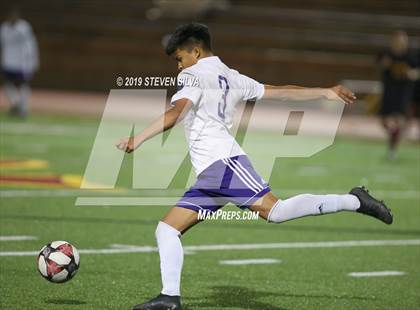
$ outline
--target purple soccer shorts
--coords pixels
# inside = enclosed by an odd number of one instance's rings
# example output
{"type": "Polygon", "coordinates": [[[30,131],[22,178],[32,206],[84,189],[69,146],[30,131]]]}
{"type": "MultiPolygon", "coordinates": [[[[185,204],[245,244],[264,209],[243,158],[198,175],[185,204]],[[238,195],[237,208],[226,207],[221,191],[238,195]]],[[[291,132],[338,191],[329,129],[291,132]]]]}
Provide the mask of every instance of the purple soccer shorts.
{"type": "Polygon", "coordinates": [[[177,206],[190,209],[197,212],[212,213],[223,207],[227,203],[232,203],[243,209],[249,208],[259,198],[271,191],[269,184],[259,176],[248,159],[246,155],[233,156],[235,157],[226,158],[216,161],[199,174],[196,182],[183,196],[176,204],[177,206]]]}

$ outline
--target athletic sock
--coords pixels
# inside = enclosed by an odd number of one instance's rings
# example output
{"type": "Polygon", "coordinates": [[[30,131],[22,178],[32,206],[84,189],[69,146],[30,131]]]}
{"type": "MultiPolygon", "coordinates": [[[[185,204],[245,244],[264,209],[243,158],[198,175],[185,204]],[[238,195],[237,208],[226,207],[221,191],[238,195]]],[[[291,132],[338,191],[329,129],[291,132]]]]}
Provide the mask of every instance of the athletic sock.
{"type": "Polygon", "coordinates": [[[181,233],[170,225],[160,221],[158,225],[155,233],[157,241],[160,258],[160,264],[162,284],[162,294],[173,296],[180,296],[180,281],[183,262],[183,250],[180,238],[181,233]]]}
{"type": "Polygon", "coordinates": [[[360,207],[360,203],[357,197],[351,194],[339,195],[330,194],[328,195],[323,195],[301,194],[285,200],[278,200],[272,208],[268,216],[268,222],[273,222],[278,223],[306,216],[332,213],[344,210],[351,211],[355,211],[360,207]]]}

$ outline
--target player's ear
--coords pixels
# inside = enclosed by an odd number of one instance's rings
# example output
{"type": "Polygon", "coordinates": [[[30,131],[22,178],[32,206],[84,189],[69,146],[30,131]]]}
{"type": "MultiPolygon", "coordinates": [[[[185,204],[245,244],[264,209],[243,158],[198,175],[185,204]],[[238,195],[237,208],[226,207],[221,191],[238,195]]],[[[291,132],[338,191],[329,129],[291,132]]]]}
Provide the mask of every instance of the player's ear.
{"type": "Polygon", "coordinates": [[[200,58],[201,53],[200,49],[196,46],[195,46],[192,51],[195,58],[198,59],[200,58]]]}

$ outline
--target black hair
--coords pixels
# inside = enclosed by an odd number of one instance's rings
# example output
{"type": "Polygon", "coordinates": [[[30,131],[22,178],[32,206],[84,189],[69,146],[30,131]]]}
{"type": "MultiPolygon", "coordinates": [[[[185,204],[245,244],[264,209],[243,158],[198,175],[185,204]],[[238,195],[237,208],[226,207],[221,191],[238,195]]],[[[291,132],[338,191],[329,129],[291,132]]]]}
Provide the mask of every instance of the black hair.
{"type": "Polygon", "coordinates": [[[203,24],[195,23],[191,23],[178,26],[175,31],[170,38],[166,46],[165,51],[167,55],[172,55],[177,48],[181,48],[190,45],[201,45],[202,48],[206,50],[211,51],[211,38],[209,30],[207,26],[203,24]]]}

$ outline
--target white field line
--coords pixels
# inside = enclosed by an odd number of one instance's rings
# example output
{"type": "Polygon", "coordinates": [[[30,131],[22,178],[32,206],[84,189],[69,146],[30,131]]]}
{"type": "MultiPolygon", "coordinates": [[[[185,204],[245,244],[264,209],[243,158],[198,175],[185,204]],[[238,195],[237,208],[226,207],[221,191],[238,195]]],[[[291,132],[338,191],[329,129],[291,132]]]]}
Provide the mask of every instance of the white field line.
{"type": "MultiPolygon", "coordinates": [[[[130,195],[131,197],[112,196],[108,197],[94,197],[84,196],[88,190],[66,189],[50,189],[30,190],[22,189],[13,190],[5,189],[0,191],[0,198],[7,198],[40,197],[75,197],[80,196],[81,202],[93,205],[95,201],[101,202],[101,203],[107,199],[114,200],[117,205],[122,202],[115,199],[119,198],[126,199],[126,198],[143,199],[147,199],[151,198],[156,199],[159,197],[137,197],[130,195]]],[[[412,190],[373,190],[373,195],[383,198],[398,199],[420,199],[420,191],[412,190]]],[[[301,193],[325,194],[328,193],[347,193],[349,189],[323,189],[319,190],[303,189],[283,189],[273,189],[273,192],[281,193],[281,195],[285,197],[301,193]]],[[[158,198],[171,199],[179,199],[178,195],[173,197],[160,197],[158,198]]],[[[146,189],[141,191],[146,195],[153,194],[153,192],[148,193],[146,189]]],[[[106,194],[110,195],[109,192],[106,194]]],[[[99,190],[95,192],[101,191],[99,190]]]]}
{"type": "MultiPolygon", "coordinates": [[[[117,249],[135,249],[139,246],[134,245],[120,244],[112,244],[111,243],[110,248],[117,249]]],[[[192,251],[190,251],[187,249],[183,248],[183,251],[185,255],[191,255],[196,253],[192,251]]]]}
{"type": "Polygon", "coordinates": [[[307,177],[316,176],[320,176],[327,175],[328,173],[328,168],[324,166],[300,166],[296,171],[296,175],[299,176],[309,176],[307,177]]]}
{"type": "Polygon", "coordinates": [[[395,271],[376,271],[374,272],[352,272],[348,274],[348,276],[355,277],[375,277],[394,276],[399,276],[407,274],[405,272],[395,271]]]}
{"type": "Polygon", "coordinates": [[[275,259],[270,259],[267,258],[263,259],[252,259],[232,260],[221,260],[220,259],[219,264],[226,265],[246,265],[265,264],[272,264],[281,263],[281,260],[275,259]]]}
{"type": "Polygon", "coordinates": [[[18,236],[0,236],[0,241],[21,241],[31,240],[35,240],[39,239],[35,236],[20,235],[18,236]]]}
{"type": "Polygon", "coordinates": [[[140,206],[163,205],[173,205],[179,199],[179,195],[174,197],[77,197],[75,204],[77,206],[140,206]]]}
{"type": "Polygon", "coordinates": [[[0,131],[1,134],[23,134],[36,135],[59,136],[84,136],[88,134],[95,134],[97,130],[97,127],[78,126],[70,125],[60,125],[38,124],[24,124],[4,122],[1,126],[0,131]]]}
{"type": "Polygon", "coordinates": [[[400,174],[376,174],[378,175],[374,175],[373,178],[375,183],[399,183],[403,182],[404,177],[400,174]]]}
{"type": "Polygon", "coordinates": [[[0,197],[3,198],[21,198],[25,197],[29,198],[36,197],[72,197],[83,194],[78,190],[64,190],[58,189],[56,190],[0,190],[0,197]]]}
{"type": "MultiPolygon", "coordinates": [[[[208,251],[252,250],[271,249],[291,249],[298,248],[302,249],[317,248],[332,248],[355,247],[389,246],[420,246],[420,239],[407,239],[405,240],[366,240],[344,241],[305,242],[277,243],[236,244],[197,245],[193,246],[184,246],[184,250],[189,252],[208,251]]],[[[97,249],[81,249],[78,251],[82,254],[108,254],[131,253],[146,253],[157,252],[157,248],[150,246],[117,245],[117,248],[97,249]]],[[[0,256],[34,256],[38,254],[38,251],[6,251],[0,252],[0,256]]]]}
{"type": "Polygon", "coordinates": [[[121,244],[112,244],[111,243],[110,248],[121,249],[132,249],[137,247],[139,247],[135,245],[121,244]]]}

